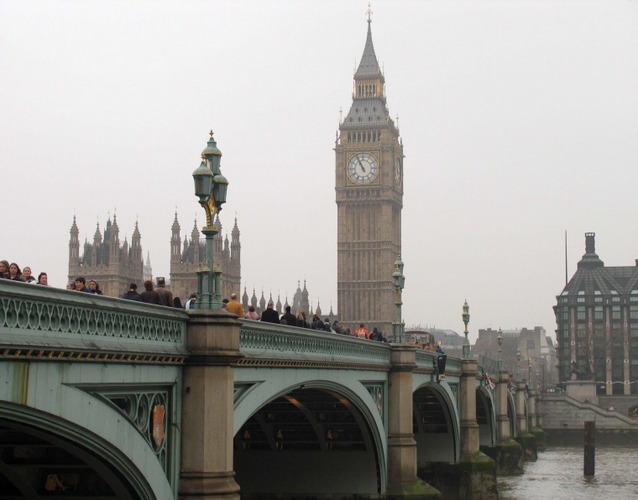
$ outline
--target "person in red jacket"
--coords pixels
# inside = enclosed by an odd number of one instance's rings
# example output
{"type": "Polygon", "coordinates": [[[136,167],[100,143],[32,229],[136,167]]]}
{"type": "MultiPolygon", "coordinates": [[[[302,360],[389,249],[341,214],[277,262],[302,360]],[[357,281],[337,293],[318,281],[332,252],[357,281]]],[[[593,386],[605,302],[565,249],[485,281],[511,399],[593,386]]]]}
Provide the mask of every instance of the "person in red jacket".
{"type": "Polygon", "coordinates": [[[363,323],[362,322],[359,326],[354,332],[353,336],[360,338],[370,339],[370,335],[368,331],[363,323]]]}

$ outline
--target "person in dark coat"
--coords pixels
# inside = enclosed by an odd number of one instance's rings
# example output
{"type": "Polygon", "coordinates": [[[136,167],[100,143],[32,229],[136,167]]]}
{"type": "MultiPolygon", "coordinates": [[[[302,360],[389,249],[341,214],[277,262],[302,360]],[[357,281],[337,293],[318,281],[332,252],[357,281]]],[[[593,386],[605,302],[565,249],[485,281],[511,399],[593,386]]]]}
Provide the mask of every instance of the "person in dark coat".
{"type": "Polygon", "coordinates": [[[145,291],[140,295],[141,302],[149,303],[154,304],[160,305],[160,296],[157,291],[153,290],[153,283],[150,279],[144,282],[145,291]]]}
{"type": "Polygon", "coordinates": [[[84,277],[80,276],[75,279],[74,283],[74,287],[76,291],[87,293],[91,293],[89,289],[86,285],[86,281],[84,277]]]}
{"type": "Polygon", "coordinates": [[[286,324],[292,326],[296,326],[297,322],[296,317],[291,313],[291,309],[290,305],[285,307],[285,312],[280,319],[281,324],[284,320],[286,324]]]}
{"type": "Polygon", "coordinates": [[[89,281],[89,292],[95,294],[99,295],[103,295],[103,293],[100,289],[99,284],[95,279],[93,279],[89,281]]]}
{"type": "Polygon", "coordinates": [[[170,307],[174,307],[173,296],[172,292],[165,288],[165,277],[157,277],[157,286],[155,290],[159,297],[159,304],[170,307]]]}
{"type": "Polygon", "coordinates": [[[306,320],[304,311],[299,311],[296,317],[296,325],[299,327],[305,328],[309,328],[310,327],[306,320]]]}
{"type": "Polygon", "coordinates": [[[279,314],[274,309],[274,305],[272,301],[269,301],[266,309],[262,312],[261,319],[262,322],[266,322],[278,324],[280,323],[279,314]]]}
{"type": "Polygon", "coordinates": [[[141,301],[141,296],[137,291],[137,284],[135,283],[131,283],[127,292],[123,294],[122,298],[124,299],[136,301],[141,301]]]}
{"type": "Polygon", "coordinates": [[[317,314],[315,313],[313,316],[311,324],[311,328],[313,329],[322,330],[324,329],[324,325],[323,322],[317,314]]]}
{"type": "Polygon", "coordinates": [[[373,330],[370,335],[370,339],[375,341],[386,342],[387,342],[387,340],[383,335],[375,326],[373,330]]]}

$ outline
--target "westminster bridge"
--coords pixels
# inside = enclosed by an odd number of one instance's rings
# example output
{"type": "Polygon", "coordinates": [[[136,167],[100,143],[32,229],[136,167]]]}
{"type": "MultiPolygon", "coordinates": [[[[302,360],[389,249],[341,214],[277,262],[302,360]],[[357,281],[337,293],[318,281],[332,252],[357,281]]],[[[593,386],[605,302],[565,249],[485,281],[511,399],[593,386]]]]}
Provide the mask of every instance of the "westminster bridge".
{"type": "Polygon", "coordinates": [[[74,498],[130,499],[315,497],[336,498],[497,498],[496,473],[522,473],[521,460],[535,458],[538,423],[535,396],[521,383],[511,384],[505,371],[491,378],[474,361],[448,358],[444,373],[440,373],[435,354],[402,344],[388,344],[280,325],[239,320],[225,311],[179,310],[118,299],[0,280],[0,491],[5,499],[74,498]]]}

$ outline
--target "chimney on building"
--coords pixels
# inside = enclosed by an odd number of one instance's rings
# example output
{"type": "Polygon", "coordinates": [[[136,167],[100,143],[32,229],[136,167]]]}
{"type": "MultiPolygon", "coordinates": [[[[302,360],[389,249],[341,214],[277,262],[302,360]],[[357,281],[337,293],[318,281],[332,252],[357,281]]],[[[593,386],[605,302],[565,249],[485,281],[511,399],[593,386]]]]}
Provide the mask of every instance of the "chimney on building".
{"type": "Polygon", "coordinates": [[[585,253],[582,258],[578,265],[578,269],[585,268],[592,268],[603,267],[605,263],[603,263],[595,252],[595,233],[589,232],[585,234],[586,242],[586,246],[585,253]]]}
{"type": "Polygon", "coordinates": [[[595,233],[591,232],[587,232],[589,233],[585,233],[586,243],[586,254],[595,254],[595,233]]]}

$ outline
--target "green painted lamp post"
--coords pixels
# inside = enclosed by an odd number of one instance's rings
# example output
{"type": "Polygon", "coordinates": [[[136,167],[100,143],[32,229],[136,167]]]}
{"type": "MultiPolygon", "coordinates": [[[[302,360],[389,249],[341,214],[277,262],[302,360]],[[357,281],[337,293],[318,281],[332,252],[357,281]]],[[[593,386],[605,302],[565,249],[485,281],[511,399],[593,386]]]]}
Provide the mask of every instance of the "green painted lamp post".
{"type": "Polygon", "coordinates": [[[503,337],[501,328],[499,328],[498,333],[497,342],[498,340],[498,355],[497,366],[498,372],[504,371],[503,370],[502,348],[503,337]]]}
{"type": "Polygon", "coordinates": [[[464,333],[465,337],[462,350],[463,355],[463,359],[470,359],[470,343],[468,337],[468,325],[470,318],[469,310],[469,306],[466,300],[465,301],[463,307],[462,320],[464,324],[464,333]]]}
{"type": "Polygon", "coordinates": [[[403,273],[404,264],[399,255],[394,264],[393,281],[396,293],[395,305],[396,307],[396,320],[393,324],[393,341],[396,343],[404,343],[404,325],[402,322],[401,314],[402,300],[402,289],[404,288],[405,280],[403,273]]]}
{"type": "Polygon", "coordinates": [[[530,357],[528,357],[528,375],[527,382],[530,386],[531,384],[531,376],[532,370],[531,372],[532,364],[532,358],[530,357]]]}
{"type": "Polygon", "coordinates": [[[517,360],[517,364],[516,381],[520,381],[521,380],[521,376],[520,363],[521,355],[520,348],[517,348],[516,355],[517,360]]]}
{"type": "Polygon", "coordinates": [[[201,155],[201,164],[193,173],[195,189],[195,194],[199,199],[200,205],[204,208],[206,215],[206,224],[202,230],[206,240],[206,262],[197,269],[198,280],[196,309],[221,309],[221,294],[220,271],[214,267],[213,244],[213,239],[219,230],[214,224],[214,217],[221,209],[226,200],[228,185],[228,180],[221,174],[220,165],[222,153],[217,147],[211,129],[209,142],[201,155]]]}

